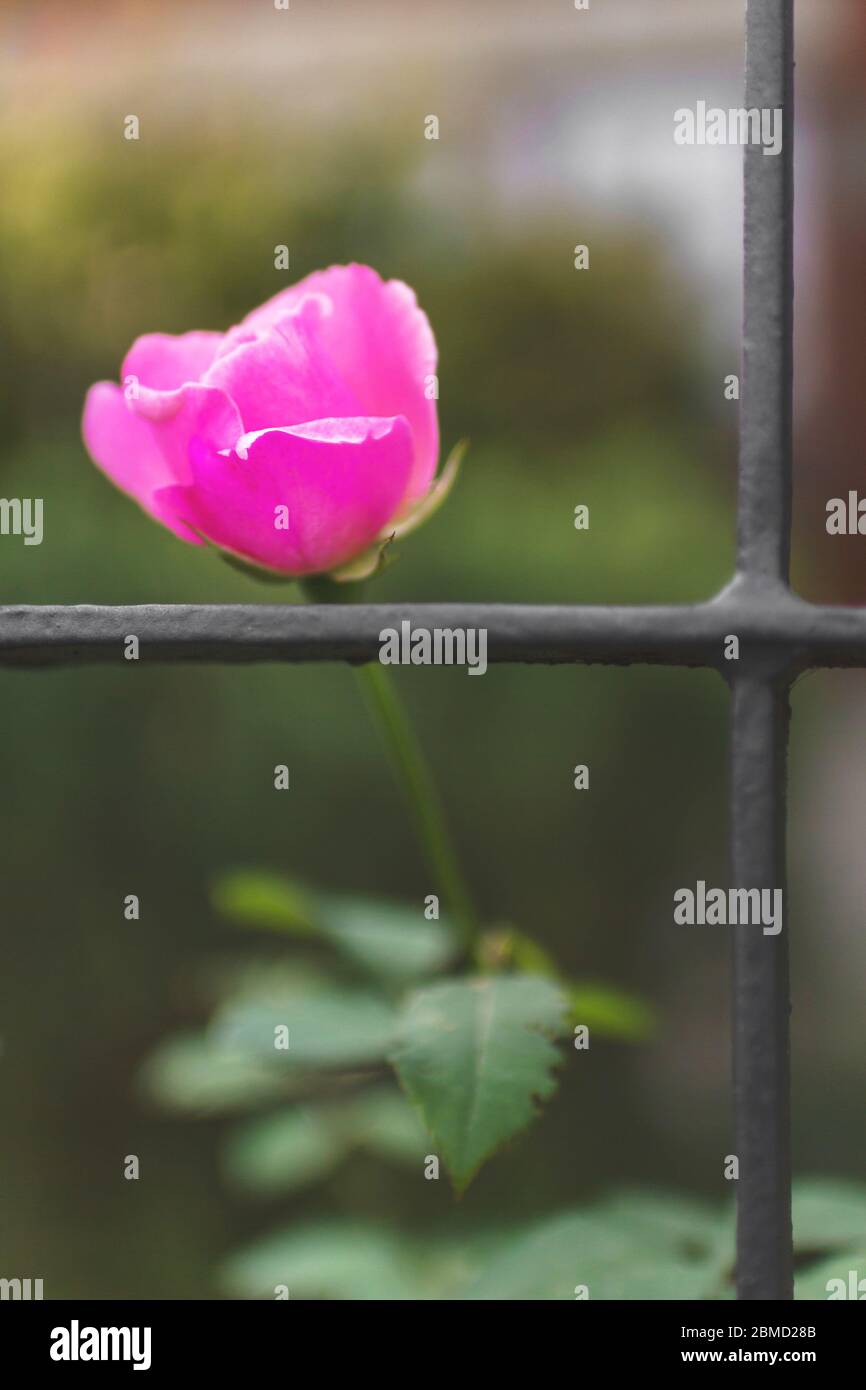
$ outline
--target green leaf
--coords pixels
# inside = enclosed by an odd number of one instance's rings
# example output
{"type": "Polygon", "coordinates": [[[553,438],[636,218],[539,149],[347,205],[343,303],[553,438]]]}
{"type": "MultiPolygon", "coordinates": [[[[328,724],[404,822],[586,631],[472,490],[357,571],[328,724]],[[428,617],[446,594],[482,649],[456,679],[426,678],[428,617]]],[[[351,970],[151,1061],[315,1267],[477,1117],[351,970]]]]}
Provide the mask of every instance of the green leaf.
{"type": "Polygon", "coordinates": [[[254,1298],[274,1298],[277,1286],[287,1286],[290,1298],[366,1301],[404,1301],[420,1297],[415,1271],[400,1242],[379,1228],[362,1224],[333,1223],[290,1228],[276,1233],[231,1257],[223,1266],[222,1284],[229,1297],[254,1298]]]}
{"type": "Polygon", "coordinates": [[[839,1179],[804,1179],[794,1184],[792,1203],[794,1242],[797,1251],[820,1251],[849,1246],[866,1247],[866,1190],[862,1185],[839,1179]]]}
{"type": "Polygon", "coordinates": [[[866,1297],[866,1243],[848,1250],[837,1252],[831,1257],[809,1267],[795,1275],[795,1299],[830,1301],[830,1293],[834,1295],[833,1301],[855,1299],[860,1301],[866,1297]],[[831,1288],[827,1287],[831,1280],[842,1281],[831,1288]],[[862,1292],[860,1288],[860,1280],[864,1281],[862,1292]]]}
{"type": "Polygon", "coordinates": [[[289,956],[252,955],[247,951],[241,955],[224,956],[204,963],[197,972],[196,997],[209,1011],[230,1001],[246,999],[260,1002],[286,993],[317,992],[333,986],[333,975],[324,971],[304,956],[294,953],[289,956]]]}
{"type": "Polygon", "coordinates": [[[460,943],[456,932],[448,920],[427,921],[419,908],[366,897],[322,894],[301,886],[281,874],[243,870],[221,875],[212,886],[212,903],[222,915],[242,925],[323,938],[331,942],[352,964],[376,978],[392,983],[408,983],[440,970],[457,955],[460,943]]]}
{"type": "Polygon", "coordinates": [[[174,1038],[163,1044],[146,1060],[139,1074],[139,1086],[145,1097],[163,1107],[192,1114],[205,1115],[248,1110],[268,1100],[285,1096],[287,1091],[286,1078],[282,1071],[240,1051],[217,1045],[206,1036],[190,1034],[174,1038]]]}
{"type": "Polygon", "coordinates": [[[391,1058],[407,1094],[418,1107],[430,1134],[440,1149],[458,1192],[464,1189],[483,1162],[505,1141],[528,1125],[536,1112],[535,1101],[546,1099],[556,1087],[552,1072],[560,1057],[549,1038],[561,1032],[566,1000],[552,983],[537,977],[500,976],[435,985],[411,995],[391,1058]]]}
{"type": "MultiPolygon", "coordinates": [[[[845,1180],[809,1178],[794,1181],[792,1196],[793,1243],[796,1260],[802,1271],[797,1276],[797,1289],[814,1268],[824,1268],[823,1256],[837,1249],[866,1249],[866,1186],[845,1180]]],[[[732,1281],[735,1262],[735,1201],[731,1199],[719,1224],[716,1252],[717,1262],[732,1281]]],[[[819,1295],[797,1293],[798,1297],[826,1297],[823,1293],[819,1295]]],[[[841,1261],[855,1258],[842,1253],[841,1261]]],[[[824,1280],[837,1276],[827,1273],[824,1280]]],[[[861,1274],[866,1278],[866,1265],[861,1274]]]]}
{"type": "Polygon", "coordinates": [[[377,996],[358,990],[323,989],[317,992],[282,991],[265,1000],[243,999],[229,1002],[217,1014],[213,1025],[216,1036],[228,1038],[232,1045],[258,1057],[273,1059],[284,1067],[313,1069],[355,1067],[384,1059],[395,1035],[397,1020],[396,1011],[377,996]],[[288,1048],[275,1047],[278,1029],[288,1029],[288,1048]]]}
{"type": "Polygon", "coordinates": [[[296,1190],[332,1171],[347,1152],[347,1140],[329,1119],[329,1113],[322,1108],[292,1107],[248,1123],[231,1134],[223,1151],[223,1171],[228,1180],[236,1186],[260,1195],[271,1196],[296,1190]]]}
{"type": "Polygon", "coordinates": [[[572,1024],[584,1024],[593,1032],[605,1036],[632,1041],[642,1040],[653,1034],[657,1022],[655,1013],[649,1006],[636,997],[609,986],[583,982],[566,986],[572,1024]]]}
{"type": "Polygon", "coordinates": [[[610,1224],[612,1228],[642,1244],[657,1246],[697,1258],[715,1259],[717,1268],[722,1269],[724,1262],[719,1252],[720,1237],[728,1225],[726,1218],[713,1208],[692,1199],[675,1195],[625,1190],[592,1209],[592,1214],[610,1224]]]}
{"type": "Polygon", "coordinates": [[[211,887],[211,900],[215,909],[228,919],[246,926],[308,934],[315,931],[312,921],[313,906],[309,898],[297,885],[281,875],[259,870],[238,870],[218,876],[211,887]]]}
{"type": "Polygon", "coordinates": [[[429,1140],[416,1112],[403,1094],[396,1089],[376,1088],[359,1096],[345,1122],[351,1126],[354,1141],[357,1145],[385,1158],[416,1166],[420,1172],[429,1149],[429,1140]]]}
{"type": "Polygon", "coordinates": [[[631,1041],[643,1040],[654,1032],[657,1022],[655,1012],[637,997],[610,986],[592,982],[570,982],[565,980],[556,960],[537,942],[514,927],[488,932],[483,936],[480,949],[481,959],[494,969],[510,964],[523,974],[536,975],[560,982],[569,999],[571,1023],[585,1025],[600,1035],[631,1041]]]}
{"type": "Polygon", "coordinates": [[[411,1165],[420,1173],[430,1144],[415,1111],[396,1087],[378,1087],[334,1104],[288,1108],[247,1123],[232,1134],[223,1149],[223,1169],[228,1180],[241,1189],[267,1196],[293,1191],[330,1174],[351,1151],[361,1148],[389,1160],[411,1165]]]}
{"type": "Polygon", "coordinates": [[[462,1295],[469,1300],[575,1300],[579,1288],[585,1286],[590,1300],[633,1300],[706,1299],[719,1291],[719,1271],[708,1246],[700,1255],[689,1255],[670,1230],[667,1218],[655,1226],[648,1207],[636,1227],[634,1221],[618,1222],[612,1213],[600,1211],[563,1213],[544,1220],[499,1248],[485,1271],[462,1295]]]}
{"type": "Polygon", "coordinates": [[[452,926],[445,920],[432,922],[425,920],[419,909],[372,899],[332,897],[321,903],[320,929],[352,962],[377,978],[402,983],[418,979],[439,971],[453,959],[459,949],[459,940],[452,926]]]}
{"type": "Polygon", "coordinates": [[[539,975],[552,979],[558,979],[561,973],[553,957],[537,942],[518,930],[511,928],[502,933],[493,933],[494,950],[498,936],[499,948],[503,951],[505,958],[511,961],[518,971],[525,974],[539,975]]]}

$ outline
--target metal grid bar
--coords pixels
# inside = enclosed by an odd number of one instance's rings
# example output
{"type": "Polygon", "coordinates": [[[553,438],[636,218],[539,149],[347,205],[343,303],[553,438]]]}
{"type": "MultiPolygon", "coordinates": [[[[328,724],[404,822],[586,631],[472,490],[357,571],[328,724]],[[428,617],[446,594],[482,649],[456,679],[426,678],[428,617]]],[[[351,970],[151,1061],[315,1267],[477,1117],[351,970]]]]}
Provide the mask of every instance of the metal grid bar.
{"type": "Polygon", "coordinates": [[[739,1166],[737,1185],[737,1287],[740,1300],[793,1298],[789,1097],[789,1034],[788,921],[785,876],[785,769],[788,726],[788,690],[761,674],[742,674],[733,683],[731,707],[731,886],[783,889],[783,927],[779,936],[764,935],[760,926],[739,924],[733,928],[733,1040],[735,1145],[739,1166]]]}
{"type": "MultiPolygon", "coordinates": [[[[731,870],[733,887],[780,889],[783,893],[783,931],[775,937],[742,923],[733,929],[733,1018],[735,1151],[740,1165],[737,1186],[737,1289],[740,1300],[793,1298],[793,1252],[791,1214],[788,925],[785,857],[788,690],[780,680],[777,660],[753,662],[737,670],[732,681],[731,732],[731,870]]],[[[759,145],[746,146],[744,162],[744,326],[738,486],[738,574],[745,590],[763,594],[765,602],[789,583],[793,369],[793,290],[794,0],[750,0],[746,24],[746,110],[783,111],[783,152],[769,158],[759,145]]]]}
{"type": "MultiPolygon", "coordinates": [[[[785,769],[790,682],[807,667],[866,667],[866,611],[811,605],[791,594],[787,585],[790,536],[793,283],[793,0],[747,0],[746,106],[784,110],[783,154],[769,159],[756,147],[745,153],[744,326],[738,509],[737,573],[729,586],[710,603],[666,607],[554,607],[489,605],[0,607],[0,664],[12,667],[121,661],[124,637],[137,635],[143,660],[243,662],[371,661],[378,657],[381,630],[408,620],[413,626],[486,628],[490,662],[659,664],[708,667],[718,670],[731,684],[731,849],[733,886],[785,888],[785,769]],[[734,634],[741,644],[737,663],[725,660],[725,639],[734,634]]],[[[742,926],[734,937],[733,1033],[736,1146],[738,1157],[737,1285],[740,1299],[784,1299],[792,1297],[790,1203],[787,928],[776,938],[742,926]]]]}
{"type": "Polygon", "coordinates": [[[738,571],[770,584],[787,584],[790,542],[793,361],[793,258],[794,0],[750,0],[746,28],[746,110],[783,111],[783,142],[781,154],[768,157],[760,145],[746,145],[744,158],[744,312],[738,520],[738,571]]]}
{"type": "Polygon", "coordinates": [[[729,676],[731,663],[723,658],[724,637],[732,634],[740,636],[740,669],[773,667],[792,678],[806,669],[866,667],[866,609],[813,605],[784,590],[770,593],[741,578],[708,603],[679,606],[549,606],[484,604],[31,606],[0,607],[0,665],[108,664],[121,659],[124,636],[135,633],[141,641],[141,659],[170,662],[343,661],[362,663],[378,659],[381,631],[408,619],[413,626],[486,628],[490,662],[653,664],[712,667],[729,676]]]}

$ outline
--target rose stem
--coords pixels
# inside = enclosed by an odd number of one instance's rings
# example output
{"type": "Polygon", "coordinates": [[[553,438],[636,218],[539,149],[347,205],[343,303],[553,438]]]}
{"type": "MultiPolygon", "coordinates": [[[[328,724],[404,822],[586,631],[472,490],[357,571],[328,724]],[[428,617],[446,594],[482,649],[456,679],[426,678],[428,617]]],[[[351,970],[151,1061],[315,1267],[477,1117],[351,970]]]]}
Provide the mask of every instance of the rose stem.
{"type": "Polygon", "coordinates": [[[467,949],[474,952],[479,932],[477,915],[454,846],[430,767],[414,731],[412,724],[389,673],[378,662],[355,668],[367,705],[383,733],[415,820],[420,840],[440,888],[453,915],[467,949]]]}

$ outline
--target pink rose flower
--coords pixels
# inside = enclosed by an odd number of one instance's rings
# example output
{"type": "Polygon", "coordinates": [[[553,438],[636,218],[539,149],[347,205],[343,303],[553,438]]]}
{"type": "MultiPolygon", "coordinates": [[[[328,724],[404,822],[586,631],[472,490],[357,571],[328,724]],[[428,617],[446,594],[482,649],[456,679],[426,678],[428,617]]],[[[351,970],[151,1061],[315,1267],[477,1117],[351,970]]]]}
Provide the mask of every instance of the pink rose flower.
{"type": "Polygon", "coordinates": [[[358,577],[374,565],[383,543],[426,516],[445,491],[433,482],[439,447],[436,405],[430,379],[436,370],[437,352],[432,330],[411,289],[400,281],[385,282],[369,267],[349,264],[318,272],[274,297],[225,334],[197,330],[177,336],[154,333],[137,338],[122,365],[120,385],[100,381],[87,392],[82,433],[90,456],[112,481],[185,542],[210,543],[238,558],[290,577],[346,570],[344,577],[358,577]]]}

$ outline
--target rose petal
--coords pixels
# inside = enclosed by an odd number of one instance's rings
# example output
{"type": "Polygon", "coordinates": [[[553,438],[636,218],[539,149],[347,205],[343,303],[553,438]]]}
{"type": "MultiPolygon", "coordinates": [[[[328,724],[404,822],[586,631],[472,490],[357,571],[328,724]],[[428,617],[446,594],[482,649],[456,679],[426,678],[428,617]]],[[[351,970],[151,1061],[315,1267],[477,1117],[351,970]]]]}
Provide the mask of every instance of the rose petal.
{"type": "Polygon", "coordinates": [[[270,324],[255,330],[245,326],[231,330],[222,349],[205,375],[204,383],[219,387],[236,403],[247,432],[273,427],[291,426],[315,419],[357,417],[364,409],[335,368],[320,329],[329,304],[320,297],[309,297],[270,324]]]}
{"type": "Polygon", "coordinates": [[[126,356],[121,369],[121,382],[126,383],[128,377],[134,376],[142,386],[155,390],[173,390],[189,382],[198,381],[210,365],[223,341],[224,334],[204,331],[192,331],[181,335],[154,333],[140,336],[133,344],[126,356]]]}
{"type": "Polygon", "coordinates": [[[130,402],[131,410],[148,425],[153,439],[167,463],[172,481],[185,484],[191,481],[192,475],[189,458],[191,440],[195,437],[207,440],[215,450],[232,448],[244,432],[240,414],[235,404],[224,392],[213,386],[197,383],[191,383],[171,392],[142,391],[139,397],[130,402]]]}
{"type": "MultiPolygon", "coordinates": [[[[93,460],[116,485],[139,502],[144,509],[155,516],[152,501],[153,492],[177,480],[165,456],[158,446],[148,423],[129,409],[122,390],[116,384],[106,381],[97,383],[88,391],[83,412],[82,431],[85,444],[93,460]]],[[[197,539],[185,526],[160,516],[182,538],[199,543],[197,539]]]]}
{"type": "Polygon", "coordinates": [[[332,312],[320,318],[317,341],[341,378],[346,382],[367,414],[380,417],[406,416],[414,436],[415,460],[405,502],[410,503],[427,491],[436,469],[439,445],[436,401],[427,399],[427,379],[436,372],[437,352],[432,329],[411,288],[396,279],[385,283],[370,267],[353,264],[315,273],[271,299],[244,319],[243,328],[259,330],[274,326],[312,294],[330,301],[332,312]]]}
{"type": "Polygon", "coordinates": [[[344,563],[368,546],[401,504],[412,466],[413,440],[405,418],[384,419],[359,418],[320,420],[289,428],[268,429],[243,436],[235,450],[219,453],[200,439],[193,440],[191,450],[193,481],[190,486],[162,488],[153,502],[161,515],[183,521],[220,547],[267,568],[291,575],[321,573],[344,563]],[[288,508],[288,529],[277,528],[278,509],[288,508]]]}

